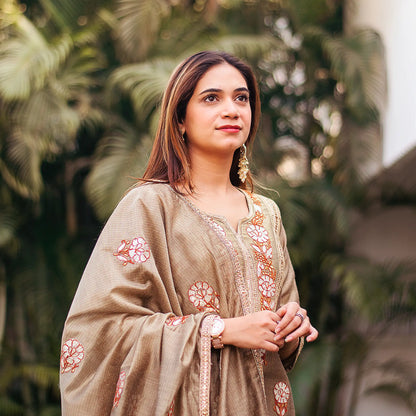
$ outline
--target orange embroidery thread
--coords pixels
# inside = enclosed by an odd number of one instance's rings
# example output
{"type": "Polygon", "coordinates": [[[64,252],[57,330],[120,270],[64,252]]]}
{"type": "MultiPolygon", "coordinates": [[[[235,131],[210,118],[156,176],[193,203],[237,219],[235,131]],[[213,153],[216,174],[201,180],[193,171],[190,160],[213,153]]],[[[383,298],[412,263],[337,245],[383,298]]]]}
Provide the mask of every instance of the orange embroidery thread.
{"type": "Polygon", "coordinates": [[[251,194],[255,207],[255,214],[247,230],[248,235],[252,238],[253,242],[252,247],[254,251],[254,256],[257,261],[257,268],[258,286],[261,296],[261,306],[262,310],[273,310],[275,305],[272,299],[276,293],[276,279],[277,273],[272,263],[273,259],[273,254],[272,247],[268,232],[263,225],[264,215],[261,210],[261,204],[259,200],[252,195],[251,194]]]}
{"type": "Polygon", "coordinates": [[[138,263],[143,263],[149,259],[150,255],[150,251],[147,242],[141,237],[137,237],[131,241],[127,240],[123,240],[118,248],[116,253],[113,253],[119,260],[123,262],[123,266],[125,266],[129,263],[133,264],[138,263]]]}
{"type": "Polygon", "coordinates": [[[184,323],[188,317],[188,316],[174,316],[167,318],[165,322],[165,325],[169,327],[175,327],[179,325],[184,323]]]}
{"type": "Polygon", "coordinates": [[[172,416],[174,415],[174,411],[175,401],[173,400],[170,406],[167,416],[172,416]]]}
{"type": "Polygon", "coordinates": [[[113,408],[116,408],[119,404],[124,388],[125,384],[126,376],[126,372],[121,370],[117,384],[116,389],[115,395],[113,403],[113,408]]]}
{"type": "Polygon", "coordinates": [[[287,384],[283,382],[278,382],[274,387],[275,404],[274,409],[278,416],[283,416],[287,413],[288,403],[290,395],[290,390],[287,384]]]}
{"type": "Polygon", "coordinates": [[[76,368],[78,368],[80,363],[84,357],[84,347],[80,342],[75,339],[70,339],[64,343],[62,347],[60,360],[61,370],[62,374],[69,372],[75,373],[76,368]]]}
{"type": "Polygon", "coordinates": [[[213,310],[219,314],[219,296],[217,292],[206,282],[198,281],[193,284],[188,291],[188,295],[189,299],[193,304],[199,311],[213,310]]]}

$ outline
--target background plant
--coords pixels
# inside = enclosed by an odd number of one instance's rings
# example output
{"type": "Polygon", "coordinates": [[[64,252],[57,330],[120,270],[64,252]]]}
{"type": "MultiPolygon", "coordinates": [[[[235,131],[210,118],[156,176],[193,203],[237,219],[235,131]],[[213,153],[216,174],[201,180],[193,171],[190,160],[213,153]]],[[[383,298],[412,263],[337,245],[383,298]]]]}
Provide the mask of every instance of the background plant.
{"type": "MultiPolygon", "coordinates": [[[[344,1],[338,0],[132,0],[104,1],[32,0],[25,2],[0,0],[0,169],[2,177],[0,184],[0,413],[7,415],[59,415],[58,367],[62,326],[83,269],[103,223],[125,191],[143,171],[149,153],[158,116],[158,105],[170,72],[183,57],[202,49],[222,49],[240,56],[255,67],[262,93],[263,117],[251,164],[261,183],[278,191],[269,193],[280,205],[288,237],[289,248],[297,276],[301,298],[321,333],[319,344],[307,347],[292,379],[299,415],[353,415],[362,382],[361,368],[371,368],[399,374],[400,363],[372,363],[368,362],[369,325],[385,325],[399,317],[411,321],[415,313],[415,289],[401,277],[408,274],[409,265],[373,265],[363,259],[352,258],[347,252],[351,214],[364,208],[366,178],[378,166],[380,142],[379,121],[385,98],[385,73],[382,42],[377,34],[369,29],[346,34],[343,23],[344,1]],[[355,380],[352,396],[343,395],[343,383],[351,377],[355,380]],[[367,296],[383,288],[378,296],[367,296]],[[364,326],[356,328],[357,318],[364,326]]],[[[401,377],[395,392],[414,406],[414,379],[401,377]]],[[[372,391],[387,389],[387,385],[374,385],[372,391]]]]}

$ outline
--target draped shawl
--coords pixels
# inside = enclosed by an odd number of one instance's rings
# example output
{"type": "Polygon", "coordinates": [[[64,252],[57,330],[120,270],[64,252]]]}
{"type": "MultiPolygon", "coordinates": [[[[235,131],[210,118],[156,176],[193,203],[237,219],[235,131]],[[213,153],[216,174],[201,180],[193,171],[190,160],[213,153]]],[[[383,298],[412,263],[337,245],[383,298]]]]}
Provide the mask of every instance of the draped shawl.
{"type": "Polygon", "coordinates": [[[228,319],[266,309],[273,310],[290,301],[299,301],[293,270],[286,246],[286,237],[278,207],[272,200],[262,196],[245,193],[250,214],[239,222],[237,231],[224,218],[202,212],[185,197],[175,192],[168,184],[142,184],[128,192],[118,205],[104,227],[89,260],[72,303],[64,328],[60,364],[60,382],[63,416],[96,416],[115,415],[132,416],[199,415],[226,416],[291,416],[295,414],[290,386],[286,372],[293,366],[301,347],[283,363],[278,353],[238,348],[230,345],[221,350],[211,349],[209,332],[214,314],[228,319]]]}

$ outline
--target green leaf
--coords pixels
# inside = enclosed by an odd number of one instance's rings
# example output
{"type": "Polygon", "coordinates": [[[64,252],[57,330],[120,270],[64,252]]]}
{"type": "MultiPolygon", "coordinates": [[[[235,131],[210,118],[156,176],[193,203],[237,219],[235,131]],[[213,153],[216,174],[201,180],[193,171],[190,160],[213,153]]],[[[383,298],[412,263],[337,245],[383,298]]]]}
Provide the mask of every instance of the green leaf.
{"type": "Polygon", "coordinates": [[[118,97],[117,89],[129,96],[135,112],[137,119],[142,120],[146,119],[149,115],[156,107],[160,101],[169,79],[170,75],[177,63],[174,59],[158,59],[140,64],[125,65],[115,70],[110,76],[107,88],[107,95],[109,99],[114,101],[114,97],[118,97]]]}
{"type": "Polygon", "coordinates": [[[119,19],[119,23],[117,32],[120,45],[122,49],[121,58],[126,62],[141,60],[145,57],[151,46],[156,40],[162,19],[170,10],[170,2],[166,0],[117,0],[116,15],[119,19]]]}
{"type": "Polygon", "coordinates": [[[103,138],[97,149],[95,162],[93,168],[87,178],[86,185],[86,191],[88,199],[94,208],[97,215],[101,220],[106,220],[128,188],[137,183],[137,179],[144,170],[149,154],[152,142],[149,137],[140,137],[135,130],[126,125],[121,125],[113,129],[107,136],[103,138]]]}
{"type": "Polygon", "coordinates": [[[41,89],[46,83],[50,75],[56,72],[59,67],[67,57],[73,47],[73,43],[70,36],[64,35],[53,44],[48,44],[39,31],[26,19],[20,15],[18,22],[16,35],[0,43],[0,96],[7,101],[27,99],[33,91],[41,89]]]}

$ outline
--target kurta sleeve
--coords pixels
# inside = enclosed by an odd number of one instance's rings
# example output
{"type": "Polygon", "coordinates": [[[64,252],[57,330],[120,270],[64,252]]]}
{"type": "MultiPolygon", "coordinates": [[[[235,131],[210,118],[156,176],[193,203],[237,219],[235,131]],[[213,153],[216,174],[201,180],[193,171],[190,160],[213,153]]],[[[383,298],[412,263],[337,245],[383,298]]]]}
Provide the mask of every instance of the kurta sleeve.
{"type": "Polygon", "coordinates": [[[186,374],[194,371],[199,362],[200,326],[207,313],[203,312],[183,316],[179,297],[176,292],[170,265],[169,250],[174,242],[166,240],[166,218],[169,214],[157,196],[142,191],[145,185],[129,192],[119,204],[104,227],[83,274],[64,327],[60,363],[60,382],[63,416],[146,415],[166,415],[172,405],[174,397],[186,374]]]}

